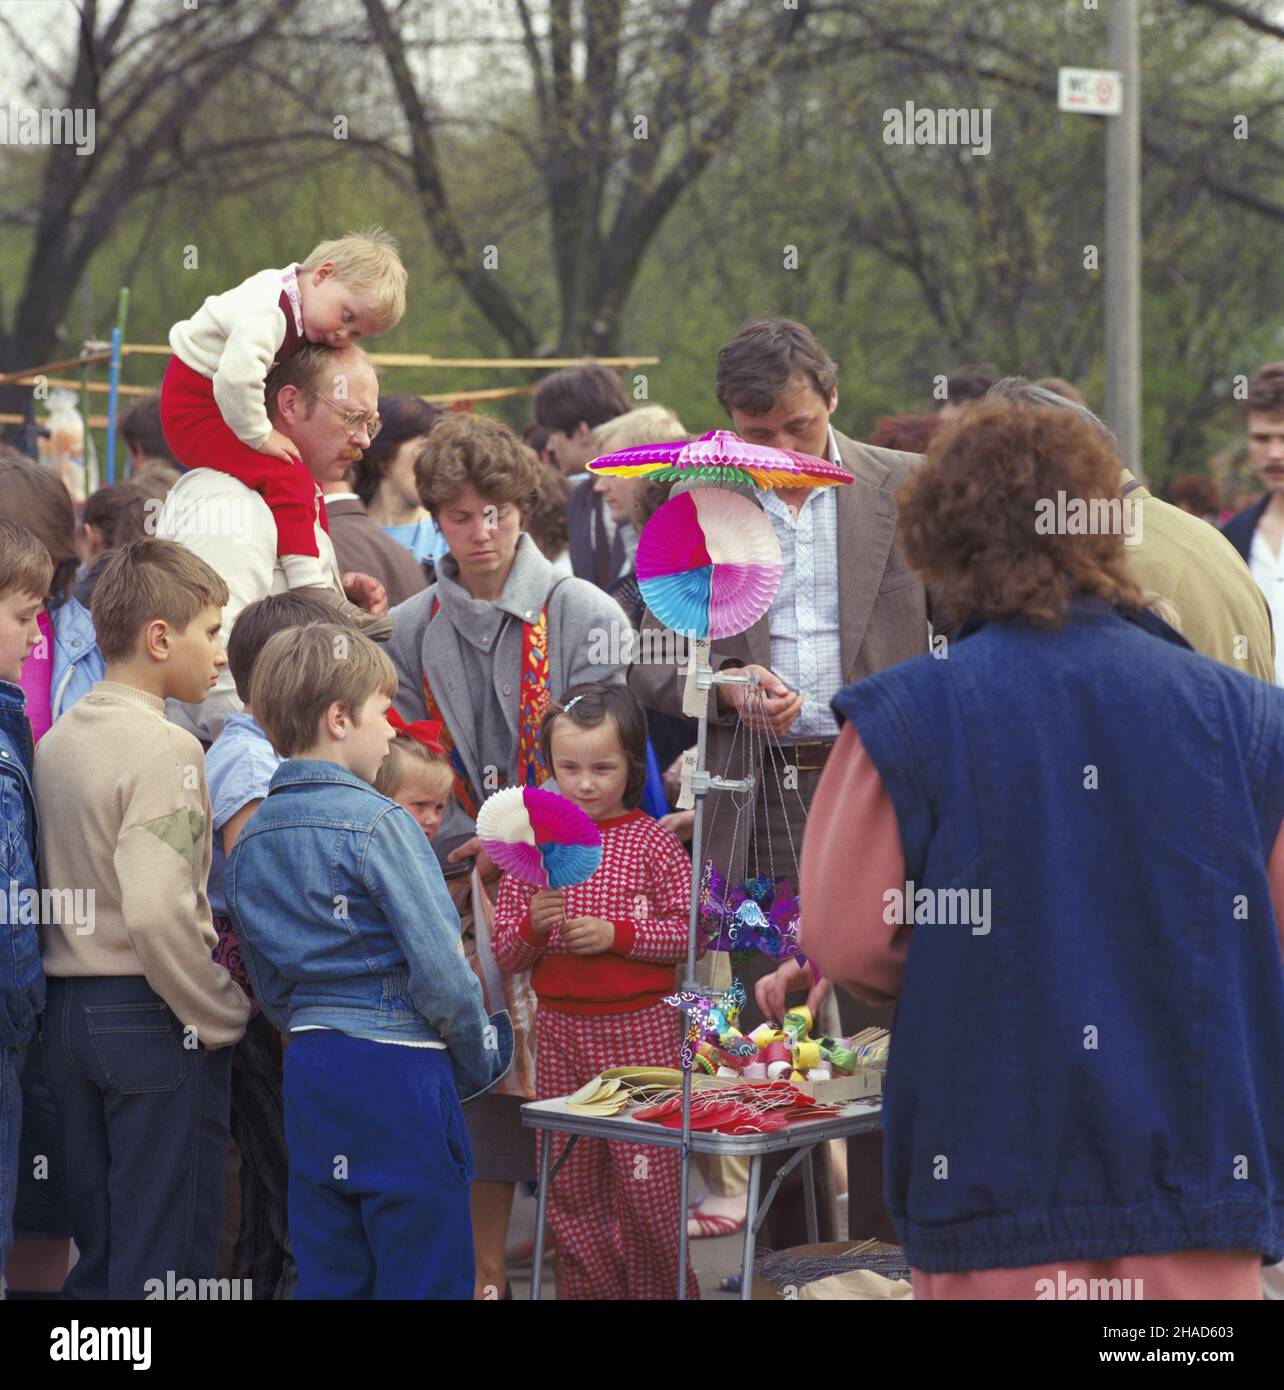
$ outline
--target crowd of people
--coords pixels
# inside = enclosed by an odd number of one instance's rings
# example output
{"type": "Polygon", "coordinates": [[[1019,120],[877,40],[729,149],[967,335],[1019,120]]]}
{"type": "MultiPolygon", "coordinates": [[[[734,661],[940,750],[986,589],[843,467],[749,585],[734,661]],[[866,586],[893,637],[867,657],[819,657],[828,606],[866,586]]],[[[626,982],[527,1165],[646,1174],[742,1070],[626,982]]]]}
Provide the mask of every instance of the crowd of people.
{"type": "MultiPolygon", "coordinates": [[[[389,331],[406,311],[406,276],[392,238],[377,230],[321,243],[304,261],[261,271],[174,326],[163,388],[126,417],[130,475],[76,505],[57,475],[0,447],[0,776],[7,875],[0,990],[0,1261],[9,1298],[144,1299],[178,1279],[229,1276],[256,1298],[509,1298],[513,1201],[537,1177],[537,1145],[521,1104],[573,1092],[613,1065],[677,1065],[681,1018],[667,1002],[687,953],[693,815],[677,808],[678,768],[694,741],[683,643],[623,640],[660,629],[633,570],[639,530],[680,484],[588,474],[589,461],[620,448],[693,437],[671,410],[630,400],[617,374],[591,362],[543,378],[526,431],[386,392],[358,338],[389,331]],[[549,784],[600,827],[602,866],[578,888],[538,891],[500,871],[475,833],[478,810],[499,789],[549,784]]],[[[768,875],[801,888],[803,964],[750,960],[745,1032],[804,997],[826,1033],[894,1025],[881,1133],[854,1138],[815,1164],[821,1240],[871,1237],[903,1246],[918,1298],[1034,1298],[1049,1276],[1142,1280],[1148,1297],[1261,1298],[1284,1255],[1284,1085],[1273,1059],[1284,1031],[1284,643],[1284,364],[1261,371],[1246,399],[1247,448],[1266,495],[1216,529],[1219,495],[1187,487],[1177,506],[1151,495],[1072,383],[960,369],[932,412],[883,417],[866,444],[838,431],[839,369],[805,324],[751,320],[718,352],[713,387],[730,429],[747,442],[825,458],[849,476],[840,488],[748,489],[781,546],[780,588],[748,631],[712,643],[709,664],[754,678],[709,691],[707,765],[756,789],[708,794],[703,855],[730,882],[768,875]],[[983,930],[915,922],[917,894],[965,891],[994,904],[983,930]],[[1042,503],[1126,502],[1129,527],[1037,527],[1042,503]]],[[[671,1151],[583,1140],[558,1175],[549,1206],[562,1297],[671,1298],[678,1263],[679,1168],[671,1151]]],[[[734,1233],[745,1221],[746,1166],[701,1159],[702,1195],[683,1217],[694,1237],[734,1233]]],[[[779,1249],[806,1241],[803,1183],[796,1169],[769,1210],[764,1242],[779,1249]]],[[[710,989],[730,983],[729,957],[706,954],[699,971],[710,989]]]]}

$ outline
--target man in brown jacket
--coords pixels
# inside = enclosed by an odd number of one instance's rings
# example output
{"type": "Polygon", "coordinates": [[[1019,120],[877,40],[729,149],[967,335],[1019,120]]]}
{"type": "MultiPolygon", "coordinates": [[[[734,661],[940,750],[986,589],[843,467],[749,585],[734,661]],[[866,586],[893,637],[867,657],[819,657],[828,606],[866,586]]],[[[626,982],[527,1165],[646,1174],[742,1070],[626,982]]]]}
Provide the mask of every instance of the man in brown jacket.
{"type": "MultiPolygon", "coordinates": [[[[929,634],[925,590],[895,544],[896,491],[920,460],[918,456],[862,445],[833,430],[830,419],[838,401],[837,368],[808,327],[786,319],[747,322],[718,355],[716,391],[734,430],[749,443],[787,449],[831,460],[851,472],[852,482],[829,489],[790,489],[756,493],[782,547],[782,584],[769,610],[746,633],[713,643],[709,660],[714,671],[738,666],[758,676],[759,687],[714,686],[710,693],[706,768],[717,776],[755,778],[754,806],[737,807],[737,793],[710,793],[705,802],[703,860],[714,864],[730,885],[757,875],[787,878],[798,888],[798,859],[808,807],[839,729],[828,704],[842,686],[927,650],[929,634]]],[[[849,1143],[849,1233],[895,1239],[882,1199],[880,1134],[849,1143]]],[[[646,706],[669,714],[681,713],[686,674],[684,660],[656,661],[654,657],[675,655],[673,642],[638,642],[627,682],[646,706]]],[[[781,1189],[767,1220],[767,1243],[777,1249],[806,1240],[801,1180],[781,1189]]],[[[836,1238],[832,1178],[825,1163],[816,1164],[821,1240],[836,1238]]],[[[747,1031],[761,1019],[753,987],[775,964],[758,955],[740,969],[750,1000],[741,1022],[747,1031]]],[[[888,1020],[883,1013],[840,994],[841,1024],[847,1031],[888,1020]]],[[[648,610],[642,629],[660,626],[648,610]]]]}
{"type": "Polygon", "coordinates": [[[369,574],[383,584],[389,607],[394,607],[427,587],[429,577],[414,554],[371,520],[364,505],[346,479],[321,483],[330,535],[341,570],[369,574]]]}

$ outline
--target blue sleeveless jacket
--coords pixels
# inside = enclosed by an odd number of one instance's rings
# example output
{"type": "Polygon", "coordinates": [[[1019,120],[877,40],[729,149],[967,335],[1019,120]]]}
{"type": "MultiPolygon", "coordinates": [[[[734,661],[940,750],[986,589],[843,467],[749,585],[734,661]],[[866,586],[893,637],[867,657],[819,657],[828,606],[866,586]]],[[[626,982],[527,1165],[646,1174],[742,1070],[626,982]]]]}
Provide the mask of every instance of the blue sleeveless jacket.
{"type": "Polygon", "coordinates": [[[1167,641],[1097,602],[1082,601],[1062,630],[1044,631],[1019,621],[991,622],[950,648],[946,659],[923,655],[841,690],[832,707],[855,726],[894,804],[910,882],[918,889],[990,890],[989,927],[914,925],[895,1024],[884,1107],[887,1202],[911,1265],[931,1273],[1201,1249],[1254,1249],[1273,1262],[1284,1256],[1284,972],[1264,867],[1284,815],[1284,692],[1196,654],[1159,622],[1167,641]]]}

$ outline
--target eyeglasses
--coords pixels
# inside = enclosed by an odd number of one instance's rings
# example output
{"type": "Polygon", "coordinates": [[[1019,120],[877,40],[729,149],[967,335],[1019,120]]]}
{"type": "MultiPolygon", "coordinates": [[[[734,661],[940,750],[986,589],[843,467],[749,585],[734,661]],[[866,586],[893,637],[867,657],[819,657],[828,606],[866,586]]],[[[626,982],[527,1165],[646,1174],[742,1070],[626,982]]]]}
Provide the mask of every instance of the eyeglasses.
{"type": "Polygon", "coordinates": [[[364,428],[372,442],[382,428],[382,421],[377,412],[368,415],[360,410],[352,411],[346,410],[320,393],[313,393],[321,400],[342,416],[349,434],[358,433],[364,428]]]}

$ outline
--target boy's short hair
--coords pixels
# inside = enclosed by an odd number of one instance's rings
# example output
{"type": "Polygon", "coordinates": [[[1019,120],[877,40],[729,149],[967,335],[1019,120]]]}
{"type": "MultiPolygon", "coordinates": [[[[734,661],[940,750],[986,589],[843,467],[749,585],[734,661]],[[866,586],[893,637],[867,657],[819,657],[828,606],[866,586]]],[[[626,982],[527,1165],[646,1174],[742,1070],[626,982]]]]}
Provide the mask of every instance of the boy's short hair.
{"type": "Polygon", "coordinates": [[[557,718],[566,718],[583,728],[597,727],[608,719],[613,721],[628,761],[629,774],[623,799],[627,809],[635,809],[640,803],[647,779],[647,730],[645,713],[636,696],[623,684],[581,683],[568,688],[559,699],[550,705],[540,725],[539,740],[545,766],[553,777],[552,732],[557,718]]]}
{"type": "Polygon", "coordinates": [[[1284,363],[1277,362],[1262,367],[1249,385],[1244,405],[1245,415],[1256,413],[1271,415],[1284,414],[1284,363]]]}
{"type": "Polygon", "coordinates": [[[336,278],[349,288],[360,293],[369,305],[377,321],[377,332],[386,333],[396,326],[404,314],[407,273],[400,258],[398,244],[393,236],[379,227],[373,227],[357,232],[350,232],[341,238],[323,241],[314,247],[300,267],[301,271],[314,271],[327,261],[334,265],[336,278]]]}
{"type": "Polygon", "coordinates": [[[989,393],[990,389],[1000,378],[1000,373],[989,365],[970,364],[957,368],[946,376],[947,403],[958,404],[981,400],[989,393]]]}
{"type": "Polygon", "coordinates": [[[828,402],[836,386],[838,368],[809,327],[797,321],[780,317],[747,321],[718,353],[715,380],[715,396],[729,417],[734,410],[754,417],[769,413],[794,376],[801,374],[815,392],[828,402]]]}
{"type": "Polygon", "coordinates": [[[318,721],[328,707],[338,701],[346,705],[355,722],[363,705],[374,694],[395,695],[398,679],[391,661],[382,648],[358,632],[331,622],[287,629],[274,634],[263,647],[254,666],[250,692],[253,715],[281,758],[297,757],[316,743],[318,721]]]}
{"type": "Polygon", "coordinates": [[[288,591],[271,595],[248,604],[238,615],[230,631],[227,646],[228,664],[238,697],[244,704],[250,704],[250,692],[254,667],[263,647],[279,631],[321,623],[331,623],[347,627],[352,626],[342,614],[322,600],[304,593],[288,591]]]}
{"type": "Polygon", "coordinates": [[[0,598],[15,592],[44,599],[49,590],[55,569],[47,548],[25,527],[11,520],[0,518],[0,598]]]}
{"type": "Polygon", "coordinates": [[[442,795],[448,799],[453,785],[453,773],[448,760],[406,733],[399,733],[389,746],[389,754],[380,766],[374,784],[376,790],[393,800],[411,780],[418,780],[440,788],[442,795]]]}
{"type": "Polygon", "coordinates": [[[617,372],[596,363],[587,363],[580,366],[564,368],[554,372],[539,382],[533,398],[532,410],[535,423],[549,430],[559,430],[568,435],[573,434],[581,422],[586,422],[591,429],[630,410],[631,403],[617,372]]]}
{"type": "Polygon", "coordinates": [[[134,402],[121,416],[120,431],[128,449],[140,456],[173,464],[175,460],[164,434],[160,411],[161,393],[157,391],[137,398],[134,402]]]}
{"type": "Polygon", "coordinates": [[[91,612],[100,651],[106,662],[126,659],[135,652],[140,629],[147,623],[160,618],[181,632],[208,606],[223,608],[230,594],[225,580],[198,555],[177,542],[146,536],[112,552],[93,591],[91,612]]]}

